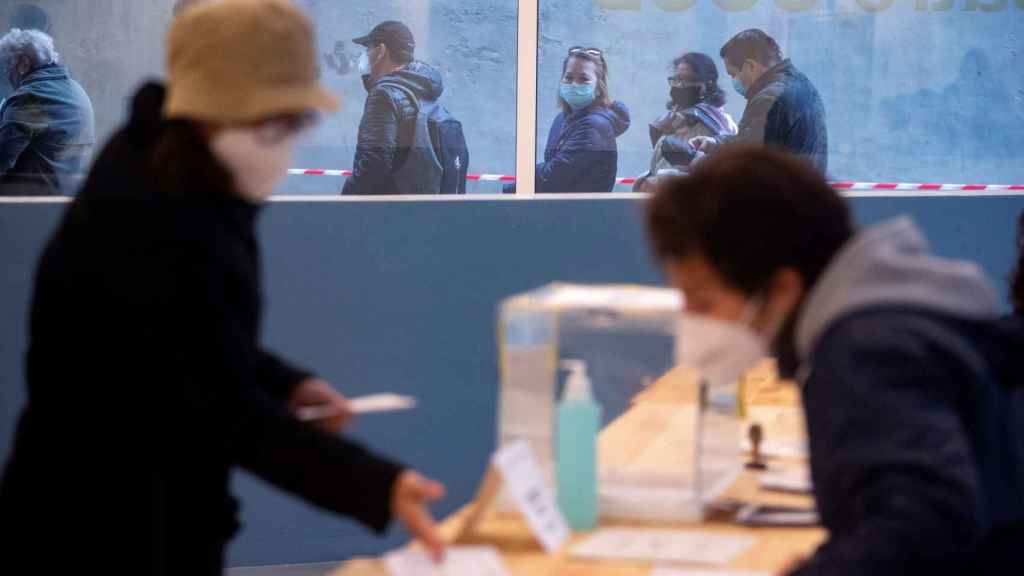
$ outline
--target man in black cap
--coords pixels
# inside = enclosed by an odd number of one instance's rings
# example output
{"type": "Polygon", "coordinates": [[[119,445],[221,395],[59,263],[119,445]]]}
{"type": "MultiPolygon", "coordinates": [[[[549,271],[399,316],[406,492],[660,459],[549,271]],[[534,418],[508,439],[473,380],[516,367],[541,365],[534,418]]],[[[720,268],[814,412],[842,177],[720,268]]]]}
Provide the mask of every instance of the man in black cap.
{"type": "Polygon", "coordinates": [[[398,21],[385,21],[375,27],[368,35],[353,40],[367,49],[360,59],[359,66],[368,95],[359,129],[352,176],[346,181],[342,195],[393,195],[403,193],[401,183],[396,177],[396,173],[405,163],[415,134],[417,114],[422,101],[436,102],[444,92],[440,71],[424,63],[414,60],[415,40],[408,27],[398,21]]]}

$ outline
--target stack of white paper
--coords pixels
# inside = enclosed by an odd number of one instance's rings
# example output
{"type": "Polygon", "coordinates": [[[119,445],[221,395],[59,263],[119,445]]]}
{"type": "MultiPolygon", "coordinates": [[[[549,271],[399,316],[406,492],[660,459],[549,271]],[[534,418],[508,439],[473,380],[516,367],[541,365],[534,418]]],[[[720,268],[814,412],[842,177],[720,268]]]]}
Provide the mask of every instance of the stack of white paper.
{"type": "Polygon", "coordinates": [[[387,555],[383,560],[391,576],[508,576],[500,557],[496,550],[490,547],[451,547],[446,552],[444,564],[434,564],[425,551],[416,549],[406,549],[387,555]]]}
{"type": "Polygon", "coordinates": [[[619,528],[601,529],[574,548],[571,553],[572,557],[589,559],[628,560],[663,562],[681,562],[711,565],[723,565],[756,543],[753,537],[729,535],[707,532],[619,528]]]}

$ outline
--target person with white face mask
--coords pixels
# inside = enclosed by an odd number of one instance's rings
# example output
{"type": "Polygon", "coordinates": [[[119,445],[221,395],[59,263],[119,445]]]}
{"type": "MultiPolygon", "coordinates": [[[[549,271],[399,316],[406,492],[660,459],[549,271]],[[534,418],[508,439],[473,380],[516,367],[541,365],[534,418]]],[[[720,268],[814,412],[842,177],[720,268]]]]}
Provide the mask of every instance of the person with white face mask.
{"type": "Polygon", "coordinates": [[[702,162],[688,177],[667,181],[652,198],[646,212],[652,247],[670,282],[686,294],[686,313],[681,321],[682,360],[698,370],[712,388],[728,388],[768,352],[776,356],[782,377],[796,378],[802,388],[816,502],[829,539],[811,558],[797,560],[787,572],[797,575],[1000,574],[1017,562],[1017,549],[1024,540],[1024,440],[1024,365],[1019,358],[1024,341],[1024,320],[998,318],[995,292],[976,265],[931,256],[921,232],[906,218],[855,231],[845,202],[810,163],[790,154],[760,147],[738,146],[702,162]]]}
{"type": "MultiPolygon", "coordinates": [[[[353,161],[353,174],[346,181],[341,192],[344,195],[398,195],[411,188],[409,180],[427,180],[423,167],[415,163],[417,156],[409,151],[416,141],[417,115],[422,106],[439,102],[444,92],[443,78],[437,68],[415,59],[416,42],[410,29],[403,23],[396,21],[385,21],[374,27],[367,35],[354,39],[354,43],[365,48],[359,59],[358,68],[367,96],[358,132],[356,149],[353,161]],[[414,162],[408,171],[402,170],[410,159],[414,162]]],[[[440,189],[425,188],[422,193],[440,194],[440,189]]]]}
{"type": "Polygon", "coordinates": [[[168,39],[169,84],[146,84],[135,97],[130,119],[105,147],[42,257],[34,293],[27,371],[29,398],[0,487],[0,539],[5,563],[18,567],[47,556],[55,521],[76,536],[61,551],[81,563],[110,567],[112,573],[221,575],[225,546],[238,528],[237,504],[228,492],[231,473],[237,466],[326,510],[351,517],[379,533],[397,518],[439,558],[444,551],[426,505],[444,494],[443,486],[338,435],[352,417],[347,400],[326,382],[265,350],[260,344],[262,293],[256,220],[262,205],[286,173],[295,143],[321,113],[338,109],[338,98],[319,85],[312,23],[288,0],[222,0],[193,5],[175,20],[168,39]],[[313,406],[327,417],[314,423],[300,422],[299,412],[313,406]]]}

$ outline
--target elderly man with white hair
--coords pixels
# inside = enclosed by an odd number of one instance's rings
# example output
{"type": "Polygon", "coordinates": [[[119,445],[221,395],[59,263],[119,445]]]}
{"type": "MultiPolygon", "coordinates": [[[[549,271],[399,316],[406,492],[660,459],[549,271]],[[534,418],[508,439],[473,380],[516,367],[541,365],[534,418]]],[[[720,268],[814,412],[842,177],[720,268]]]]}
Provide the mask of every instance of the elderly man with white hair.
{"type": "Polygon", "coordinates": [[[0,39],[0,72],[4,72],[14,90],[0,106],[0,195],[27,195],[60,194],[69,190],[67,176],[85,171],[92,147],[95,143],[93,107],[88,95],[61,64],[51,37],[43,31],[12,29],[0,39]]]}

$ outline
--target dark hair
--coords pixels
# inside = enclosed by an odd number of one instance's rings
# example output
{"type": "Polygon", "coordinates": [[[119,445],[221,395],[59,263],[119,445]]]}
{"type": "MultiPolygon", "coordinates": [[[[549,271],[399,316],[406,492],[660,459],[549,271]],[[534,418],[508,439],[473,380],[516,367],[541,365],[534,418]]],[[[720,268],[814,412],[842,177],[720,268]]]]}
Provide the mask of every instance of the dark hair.
{"type": "MultiPolygon", "coordinates": [[[[607,80],[608,76],[608,68],[606,59],[602,56],[595,56],[585,52],[576,52],[566,56],[563,62],[562,72],[563,78],[568,64],[572,58],[578,59],[595,63],[597,70],[597,84],[595,92],[595,103],[607,107],[612,106],[612,101],[609,92],[607,80]]],[[[564,101],[559,93],[556,100],[566,116],[572,113],[571,107],[564,101]]]]}
{"type": "Polygon", "coordinates": [[[853,234],[853,226],[846,202],[824,179],[815,168],[800,157],[779,150],[757,146],[734,145],[701,163],[688,175],[663,181],[647,206],[647,226],[654,253],[661,263],[696,255],[704,257],[729,285],[749,295],[764,289],[775,271],[785,267],[795,268],[808,286],[813,285],[834,256],[853,234]]]}
{"type": "Polygon", "coordinates": [[[410,63],[414,60],[414,53],[406,49],[394,48],[386,43],[384,43],[388,48],[388,52],[391,59],[396,65],[406,65],[410,63]]]}
{"type": "Polygon", "coordinates": [[[739,33],[727,42],[720,51],[720,56],[729,64],[738,68],[748,59],[752,59],[766,67],[774,66],[782,60],[782,53],[781,49],[775,40],[763,31],[759,29],[749,29],[739,33]]]}
{"type": "MultiPolygon", "coordinates": [[[[705,86],[703,101],[715,107],[721,107],[725,105],[727,100],[726,94],[718,84],[719,73],[716,65],[711,57],[703,53],[695,52],[690,52],[673,59],[673,74],[678,65],[686,63],[694,75],[692,79],[705,86]]],[[[668,108],[672,108],[674,104],[669,101],[668,108]]]]}
{"type": "Polygon", "coordinates": [[[45,10],[35,4],[23,3],[15,6],[9,19],[9,24],[8,28],[16,28],[26,30],[37,30],[50,34],[51,24],[49,16],[45,10]]]}
{"type": "Polygon", "coordinates": [[[1024,314],[1024,211],[1022,211],[1018,218],[1017,234],[1016,238],[1017,260],[1015,267],[1011,275],[1010,284],[1010,296],[1016,315],[1024,314]]]}

